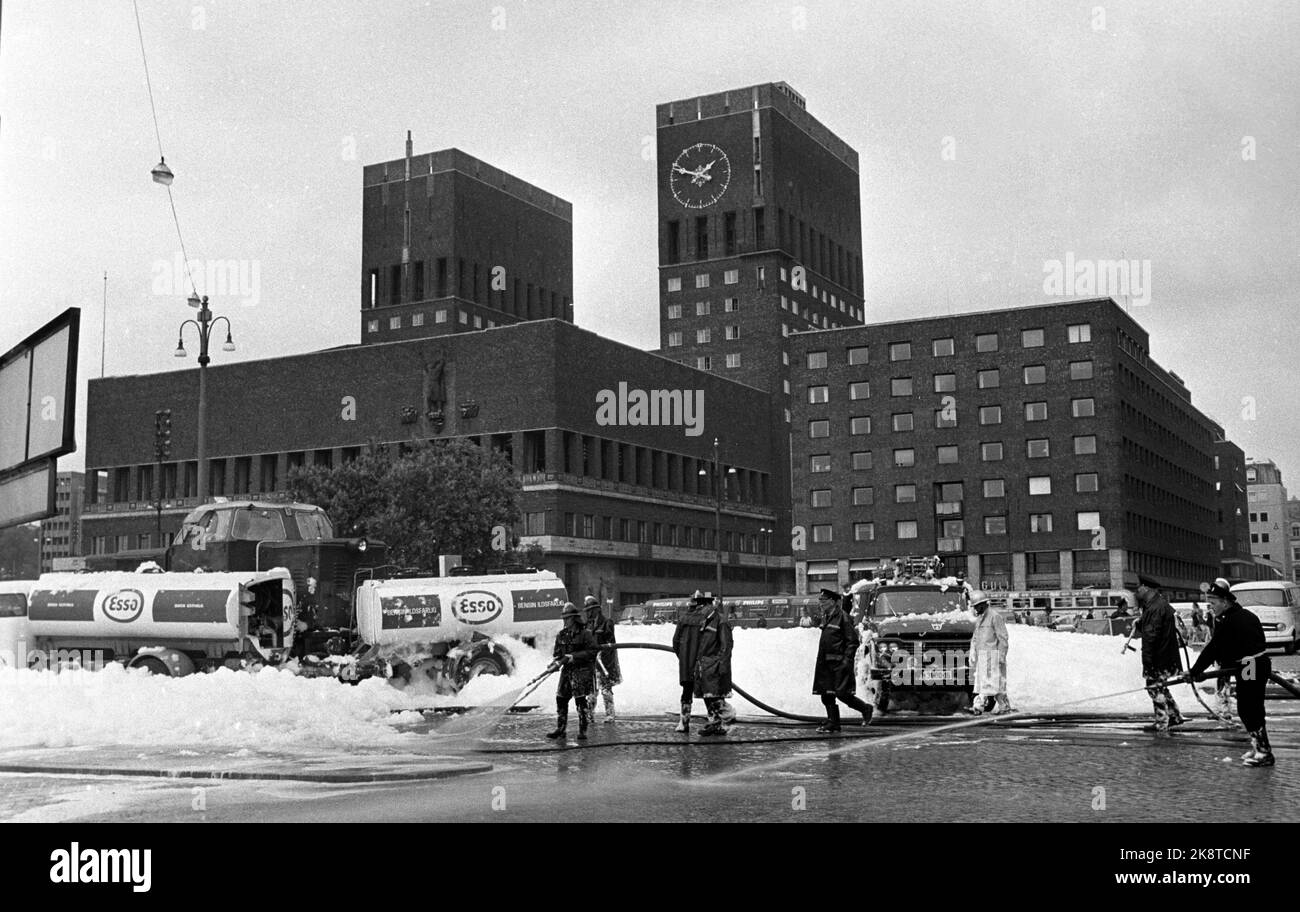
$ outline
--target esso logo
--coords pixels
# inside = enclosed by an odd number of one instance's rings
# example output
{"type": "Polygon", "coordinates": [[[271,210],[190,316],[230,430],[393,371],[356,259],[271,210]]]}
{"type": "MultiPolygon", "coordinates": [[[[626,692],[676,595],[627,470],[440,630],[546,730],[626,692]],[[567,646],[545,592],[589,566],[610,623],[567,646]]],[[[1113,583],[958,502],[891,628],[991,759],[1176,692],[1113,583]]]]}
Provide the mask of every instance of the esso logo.
{"type": "Polygon", "coordinates": [[[477,625],[488,623],[501,615],[504,606],[500,598],[493,593],[481,590],[473,590],[460,593],[452,601],[452,615],[464,624],[477,625]]]}
{"type": "Polygon", "coordinates": [[[131,589],[123,589],[106,598],[102,606],[104,613],[109,619],[119,622],[125,623],[133,621],[141,615],[144,605],[144,596],[140,591],[131,589]]]}

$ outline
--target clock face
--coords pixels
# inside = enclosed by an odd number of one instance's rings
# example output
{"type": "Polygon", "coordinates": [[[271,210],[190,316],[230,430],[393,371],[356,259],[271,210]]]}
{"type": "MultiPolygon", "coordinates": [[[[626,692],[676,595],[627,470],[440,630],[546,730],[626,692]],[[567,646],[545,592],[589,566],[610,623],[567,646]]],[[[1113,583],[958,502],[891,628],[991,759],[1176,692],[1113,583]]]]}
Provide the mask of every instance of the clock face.
{"type": "Polygon", "coordinates": [[[718,146],[708,143],[697,143],[681,151],[672,165],[669,178],[674,198],[684,207],[692,209],[703,209],[716,203],[725,193],[731,178],[731,170],[728,158],[718,146]]]}

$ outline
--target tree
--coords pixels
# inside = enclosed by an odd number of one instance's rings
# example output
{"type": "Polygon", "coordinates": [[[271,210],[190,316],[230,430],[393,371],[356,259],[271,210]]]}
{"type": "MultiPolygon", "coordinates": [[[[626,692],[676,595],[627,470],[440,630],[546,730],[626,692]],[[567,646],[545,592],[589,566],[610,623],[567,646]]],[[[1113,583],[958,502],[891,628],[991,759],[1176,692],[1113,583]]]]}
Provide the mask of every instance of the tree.
{"type": "Polygon", "coordinates": [[[510,530],[520,518],[518,499],[522,487],[504,456],[463,439],[433,441],[398,455],[380,447],[333,469],[317,466],[292,471],[286,481],[295,500],[319,505],[332,517],[339,535],[371,537],[388,545],[390,563],[426,571],[436,569],[439,554],[460,554],[466,564],[491,564],[492,527],[503,524],[510,530]]]}

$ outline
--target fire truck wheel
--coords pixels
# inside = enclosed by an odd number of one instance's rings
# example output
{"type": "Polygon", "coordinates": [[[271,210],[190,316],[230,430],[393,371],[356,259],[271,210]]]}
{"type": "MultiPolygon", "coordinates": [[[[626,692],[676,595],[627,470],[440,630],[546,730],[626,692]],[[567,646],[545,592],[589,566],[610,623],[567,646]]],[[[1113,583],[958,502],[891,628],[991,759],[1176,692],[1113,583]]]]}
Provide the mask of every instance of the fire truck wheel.
{"type": "Polygon", "coordinates": [[[135,668],[142,668],[152,675],[171,676],[171,671],[165,662],[154,656],[147,656],[139,659],[131,665],[135,668]]]}

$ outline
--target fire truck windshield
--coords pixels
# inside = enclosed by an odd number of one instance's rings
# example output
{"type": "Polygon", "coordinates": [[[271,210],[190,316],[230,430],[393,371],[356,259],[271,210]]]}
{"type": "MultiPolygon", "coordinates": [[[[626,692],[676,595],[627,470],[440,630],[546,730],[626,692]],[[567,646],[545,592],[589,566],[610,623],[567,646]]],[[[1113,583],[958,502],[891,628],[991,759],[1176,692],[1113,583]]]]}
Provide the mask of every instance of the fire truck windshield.
{"type": "Polygon", "coordinates": [[[915,587],[878,592],[871,602],[871,615],[876,617],[897,615],[938,613],[965,610],[961,591],[954,589],[944,592],[935,589],[915,587]]]}
{"type": "Polygon", "coordinates": [[[232,522],[231,535],[232,540],[253,541],[284,541],[286,537],[285,523],[281,514],[278,510],[244,508],[236,511],[232,522]]]}
{"type": "Polygon", "coordinates": [[[334,537],[334,531],[329,519],[324,512],[319,510],[307,511],[293,510],[292,514],[296,522],[300,537],[304,540],[326,540],[334,537]]]}

